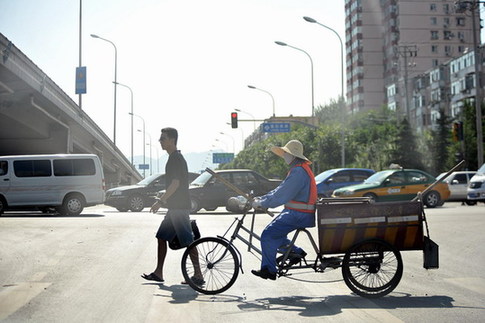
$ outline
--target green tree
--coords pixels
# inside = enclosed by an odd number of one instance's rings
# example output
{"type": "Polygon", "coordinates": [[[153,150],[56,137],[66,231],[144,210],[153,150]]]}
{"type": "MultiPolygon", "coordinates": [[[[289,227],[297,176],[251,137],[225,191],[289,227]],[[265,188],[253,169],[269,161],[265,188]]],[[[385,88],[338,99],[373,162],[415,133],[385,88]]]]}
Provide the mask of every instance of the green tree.
{"type": "Polygon", "coordinates": [[[403,119],[400,124],[398,131],[398,135],[395,141],[395,148],[393,151],[391,162],[398,164],[405,168],[414,168],[423,169],[425,168],[422,161],[422,154],[419,152],[415,136],[411,128],[407,119],[403,119]]]}
{"type": "Polygon", "coordinates": [[[450,137],[451,139],[450,125],[451,127],[451,118],[446,115],[444,109],[440,109],[439,113],[440,115],[437,121],[437,126],[436,130],[431,130],[430,133],[429,145],[431,153],[431,157],[430,170],[431,173],[437,175],[450,169],[453,165],[449,158],[450,154],[450,149],[449,149],[451,142],[450,137]]]}

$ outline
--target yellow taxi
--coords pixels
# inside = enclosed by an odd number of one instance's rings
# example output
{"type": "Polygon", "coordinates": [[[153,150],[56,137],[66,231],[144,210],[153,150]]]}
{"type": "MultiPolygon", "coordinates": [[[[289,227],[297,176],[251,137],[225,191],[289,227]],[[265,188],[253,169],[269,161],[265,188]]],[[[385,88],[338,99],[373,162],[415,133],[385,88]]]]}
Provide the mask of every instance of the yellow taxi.
{"type": "MultiPolygon", "coordinates": [[[[422,192],[429,186],[437,180],[434,177],[424,171],[413,169],[391,169],[378,172],[368,178],[361,184],[353,185],[338,189],[333,192],[333,197],[369,197],[376,202],[410,200],[414,198],[418,192],[422,192]]],[[[438,182],[423,198],[423,202],[427,207],[432,208],[442,205],[450,195],[450,191],[446,182],[438,182]]]]}

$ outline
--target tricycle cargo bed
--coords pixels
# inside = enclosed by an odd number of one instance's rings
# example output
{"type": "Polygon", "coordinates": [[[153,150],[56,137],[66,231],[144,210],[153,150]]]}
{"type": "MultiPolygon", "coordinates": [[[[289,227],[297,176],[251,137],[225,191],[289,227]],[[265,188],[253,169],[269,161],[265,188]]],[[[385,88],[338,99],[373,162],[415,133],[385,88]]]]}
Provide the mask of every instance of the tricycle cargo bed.
{"type": "Polygon", "coordinates": [[[327,254],[345,253],[350,247],[361,241],[371,239],[381,239],[394,246],[399,250],[423,250],[423,207],[421,201],[413,201],[378,203],[369,203],[368,199],[349,198],[351,199],[340,198],[336,199],[320,199],[317,205],[317,215],[320,253],[327,254]]]}

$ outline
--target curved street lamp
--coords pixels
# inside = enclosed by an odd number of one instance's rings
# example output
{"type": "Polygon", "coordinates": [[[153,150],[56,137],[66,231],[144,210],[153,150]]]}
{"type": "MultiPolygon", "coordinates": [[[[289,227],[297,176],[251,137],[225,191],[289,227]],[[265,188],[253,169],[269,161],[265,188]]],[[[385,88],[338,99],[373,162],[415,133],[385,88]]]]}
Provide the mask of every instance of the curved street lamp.
{"type": "Polygon", "coordinates": [[[246,85],[251,89],[255,89],[263,92],[266,93],[271,96],[272,101],[273,105],[273,117],[275,117],[275,101],[273,95],[269,92],[265,90],[261,89],[251,85],[246,85]]]}
{"type": "Polygon", "coordinates": [[[312,97],[312,115],[310,116],[314,117],[314,87],[313,68],[313,61],[310,55],[304,50],[297,47],[292,46],[280,41],[275,41],[276,44],[282,46],[286,46],[295,49],[304,53],[309,57],[311,66],[311,77],[312,97]]]}
{"type": "Polygon", "coordinates": [[[115,147],[116,145],[116,102],[117,94],[116,96],[117,84],[117,49],[115,44],[111,41],[94,34],[89,35],[94,38],[100,39],[109,43],[114,47],[115,58],[114,61],[115,61],[114,68],[114,118],[113,137],[113,142],[115,147]]]}
{"type": "Polygon", "coordinates": [[[118,82],[116,84],[126,88],[130,91],[131,97],[131,114],[130,112],[131,118],[131,163],[133,166],[133,93],[132,89],[128,86],[124,84],[118,82]]]}
{"type": "MultiPolygon", "coordinates": [[[[140,116],[133,113],[129,113],[130,115],[135,116],[141,119],[143,124],[143,163],[145,166],[145,123],[144,118],[140,116]]],[[[145,169],[143,169],[143,176],[145,179],[145,169]]],[[[138,131],[140,131],[139,129],[138,131]]]]}
{"type": "Polygon", "coordinates": [[[344,50],[342,38],[340,36],[335,30],[321,23],[310,17],[304,16],[306,17],[303,17],[304,20],[311,23],[315,23],[333,32],[338,38],[340,43],[341,69],[341,95],[344,100],[344,93],[344,50]]]}
{"type": "MultiPolygon", "coordinates": [[[[345,100],[344,91],[344,54],[343,43],[341,38],[339,34],[333,29],[321,23],[310,17],[304,16],[306,17],[303,17],[304,20],[311,23],[315,23],[331,31],[338,37],[340,44],[341,67],[341,92],[342,100],[345,100]]],[[[343,127],[343,120],[342,123],[342,127],[341,150],[341,161],[342,167],[345,167],[345,137],[343,127]]]]}

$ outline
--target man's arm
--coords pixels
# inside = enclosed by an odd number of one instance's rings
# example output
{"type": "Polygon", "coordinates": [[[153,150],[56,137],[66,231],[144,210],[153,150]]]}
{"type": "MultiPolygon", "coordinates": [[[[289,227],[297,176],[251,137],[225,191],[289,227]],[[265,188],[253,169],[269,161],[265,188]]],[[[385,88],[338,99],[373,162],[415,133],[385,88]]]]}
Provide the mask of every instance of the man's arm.
{"type": "Polygon", "coordinates": [[[156,213],[161,206],[165,204],[166,204],[167,201],[174,193],[179,187],[181,182],[177,179],[173,179],[169,186],[167,188],[165,192],[160,198],[158,201],[153,204],[149,212],[156,213]]]}

